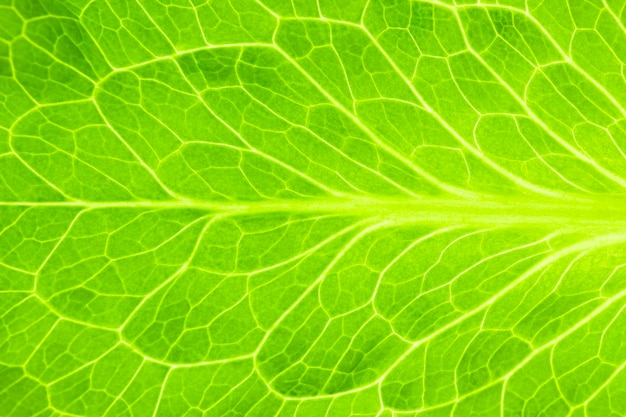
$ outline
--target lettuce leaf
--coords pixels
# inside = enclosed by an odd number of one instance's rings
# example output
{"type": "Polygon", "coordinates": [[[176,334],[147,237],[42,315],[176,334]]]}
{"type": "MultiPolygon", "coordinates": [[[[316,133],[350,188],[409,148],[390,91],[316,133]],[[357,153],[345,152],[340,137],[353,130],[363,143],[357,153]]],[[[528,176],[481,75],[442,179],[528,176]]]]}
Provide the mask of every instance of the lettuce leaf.
{"type": "Polygon", "coordinates": [[[290,417],[506,417],[616,417],[626,415],[626,51],[626,10],[619,0],[0,0],[0,416],[193,417],[205,416],[290,417]]]}

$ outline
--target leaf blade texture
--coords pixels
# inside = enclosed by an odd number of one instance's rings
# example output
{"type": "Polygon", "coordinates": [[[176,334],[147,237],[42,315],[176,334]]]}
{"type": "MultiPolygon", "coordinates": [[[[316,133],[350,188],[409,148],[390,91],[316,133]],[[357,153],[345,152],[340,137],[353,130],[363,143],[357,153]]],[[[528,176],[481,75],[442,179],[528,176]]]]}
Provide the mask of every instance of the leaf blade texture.
{"type": "Polygon", "coordinates": [[[295,417],[490,416],[616,417],[626,415],[626,276],[626,216],[623,203],[626,180],[626,11],[618,1],[572,1],[316,0],[98,0],[0,1],[0,416],[54,416],[135,417],[206,416],[295,417]]]}

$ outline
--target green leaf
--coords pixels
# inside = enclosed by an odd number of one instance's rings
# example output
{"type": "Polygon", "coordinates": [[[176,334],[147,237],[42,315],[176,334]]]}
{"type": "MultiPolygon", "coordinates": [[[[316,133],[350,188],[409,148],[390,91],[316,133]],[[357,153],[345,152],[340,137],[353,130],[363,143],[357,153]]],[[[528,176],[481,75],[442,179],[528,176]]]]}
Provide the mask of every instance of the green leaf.
{"type": "Polygon", "coordinates": [[[214,416],[281,417],[617,417],[626,415],[626,48],[626,12],[621,1],[515,0],[490,1],[414,0],[0,0],[0,415],[8,417],[210,417],[214,416]]]}

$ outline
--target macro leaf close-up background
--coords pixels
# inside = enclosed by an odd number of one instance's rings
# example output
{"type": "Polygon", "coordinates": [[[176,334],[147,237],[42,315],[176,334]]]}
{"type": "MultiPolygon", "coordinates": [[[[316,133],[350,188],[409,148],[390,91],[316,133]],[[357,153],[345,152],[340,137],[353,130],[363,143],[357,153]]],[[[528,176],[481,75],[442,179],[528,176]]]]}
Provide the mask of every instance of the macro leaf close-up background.
{"type": "Polygon", "coordinates": [[[621,417],[626,412],[626,2],[613,0],[0,0],[0,416],[5,417],[621,417]]]}

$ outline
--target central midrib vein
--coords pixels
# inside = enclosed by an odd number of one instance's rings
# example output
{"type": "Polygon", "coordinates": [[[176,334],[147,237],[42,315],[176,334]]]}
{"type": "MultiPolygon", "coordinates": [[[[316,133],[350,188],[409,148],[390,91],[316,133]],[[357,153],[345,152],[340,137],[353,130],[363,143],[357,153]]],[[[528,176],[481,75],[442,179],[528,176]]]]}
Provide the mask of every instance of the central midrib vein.
{"type": "Polygon", "coordinates": [[[84,202],[80,201],[54,202],[0,202],[0,206],[41,207],[73,207],[87,209],[125,208],[164,209],[195,209],[236,214],[253,214],[277,212],[286,213],[329,213],[383,218],[402,222],[420,222],[472,224],[542,224],[569,225],[626,226],[626,202],[613,199],[553,199],[521,196],[517,199],[497,198],[487,199],[439,198],[435,197],[414,199],[360,197],[288,200],[271,200],[232,202],[224,202],[193,200],[84,202]]]}

